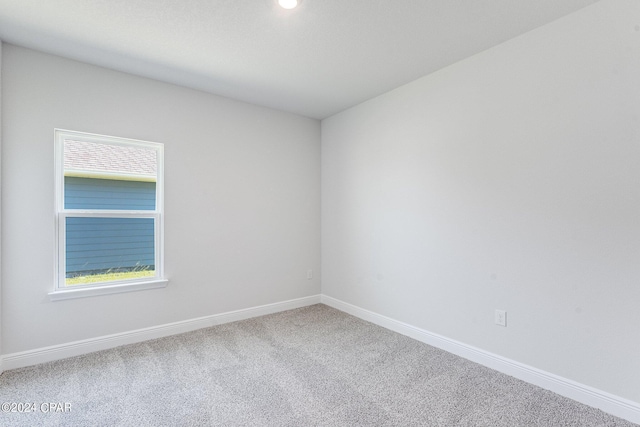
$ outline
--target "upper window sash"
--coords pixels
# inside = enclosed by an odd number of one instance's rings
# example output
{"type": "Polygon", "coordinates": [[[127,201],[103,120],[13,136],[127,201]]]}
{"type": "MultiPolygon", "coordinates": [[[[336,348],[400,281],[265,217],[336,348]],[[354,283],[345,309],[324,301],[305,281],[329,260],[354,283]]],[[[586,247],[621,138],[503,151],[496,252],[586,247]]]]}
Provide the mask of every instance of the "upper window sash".
{"type": "MultiPolygon", "coordinates": [[[[65,141],[70,140],[125,147],[138,147],[144,149],[154,150],[156,154],[156,167],[155,180],[156,184],[155,199],[155,212],[163,213],[164,203],[164,145],[159,143],[123,138],[58,129],[54,130],[55,138],[55,174],[56,212],[60,212],[65,210],[64,199],[65,195],[64,191],[64,179],[65,175],[64,156],[65,141]]],[[[111,174],[108,172],[101,172],[102,178],[121,178],[121,174],[111,174]]],[[[78,172],[72,169],[67,170],[69,176],[77,176],[78,172]]],[[[146,181],[148,177],[139,177],[136,180],[146,181]]]]}

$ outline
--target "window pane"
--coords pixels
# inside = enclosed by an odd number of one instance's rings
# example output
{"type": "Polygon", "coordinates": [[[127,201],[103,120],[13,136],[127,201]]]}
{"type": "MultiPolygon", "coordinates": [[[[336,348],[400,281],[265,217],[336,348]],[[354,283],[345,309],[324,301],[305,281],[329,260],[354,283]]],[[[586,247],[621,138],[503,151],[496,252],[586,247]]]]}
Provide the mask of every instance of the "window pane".
{"type": "Polygon", "coordinates": [[[156,149],[145,147],[116,145],[64,139],[64,209],[109,209],[132,210],[156,210],[157,153],[156,149]]]}
{"type": "Polygon", "coordinates": [[[129,279],[143,277],[155,276],[154,218],[122,218],[66,217],[66,285],[129,279]]]}

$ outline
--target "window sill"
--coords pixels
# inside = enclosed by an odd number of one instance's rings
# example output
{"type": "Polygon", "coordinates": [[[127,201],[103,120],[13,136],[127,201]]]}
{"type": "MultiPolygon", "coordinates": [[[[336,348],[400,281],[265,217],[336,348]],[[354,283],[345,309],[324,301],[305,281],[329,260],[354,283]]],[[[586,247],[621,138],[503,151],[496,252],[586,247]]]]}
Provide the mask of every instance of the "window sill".
{"type": "Polygon", "coordinates": [[[167,287],[168,279],[155,279],[150,281],[125,283],[95,287],[90,287],[73,289],[72,286],[68,289],[55,290],[49,293],[50,301],[55,301],[104,295],[128,292],[167,287]]]}

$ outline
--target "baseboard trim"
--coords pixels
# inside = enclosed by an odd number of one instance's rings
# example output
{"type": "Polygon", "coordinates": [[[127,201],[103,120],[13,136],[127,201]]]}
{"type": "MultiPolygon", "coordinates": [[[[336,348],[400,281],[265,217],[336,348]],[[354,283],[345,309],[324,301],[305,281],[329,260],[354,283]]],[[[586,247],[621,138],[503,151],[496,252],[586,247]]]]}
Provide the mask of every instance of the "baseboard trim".
{"type": "Polygon", "coordinates": [[[213,326],[312,305],[320,303],[321,295],[307,297],[254,307],[182,321],[104,336],[31,350],[3,355],[0,359],[0,367],[5,371],[99,351],[120,346],[173,335],[213,326]]]}
{"type": "Polygon", "coordinates": [[[362,319],[457,355],[472,361],[582,403],[602,410],[610,414],[640,425],[640,404],[591,387],[492,353],[416,327],[356,306],[323,294],[320,299],[322,303],[362,319]]]}

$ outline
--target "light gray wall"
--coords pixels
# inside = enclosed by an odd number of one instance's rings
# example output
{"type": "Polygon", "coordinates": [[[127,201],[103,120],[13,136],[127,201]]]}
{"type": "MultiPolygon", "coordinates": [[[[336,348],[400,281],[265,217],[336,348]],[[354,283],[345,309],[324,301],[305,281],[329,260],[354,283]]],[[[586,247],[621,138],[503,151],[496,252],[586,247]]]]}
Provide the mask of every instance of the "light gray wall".
{"type": "Polygon", "coordinates": [[[3,352],[7,354],[318,294],[320,290],[319,273],[311,281],[306,278],[308,268],[319,272],[320,125],[318,121],[68,60],[5,44],[3,51],[3,70],[2,227],[3,352]],[[72,300],[50,302],[47,294],[53,287],[54,259],[53,128],[61,128],[165,143],[165,268],[170,282],[168,288],[72,300]]]}
{"type": "Polygon", "coordinates": [[[2,331],[3,327],[2,314],[2,271],[1,267],[2,263],[2,256],[1,258],[2,250],[1,240],[2,232],[2,204],[1,200],[2,188],[2,151],[2,90],[2,52],[3,44],[1,39],[0,42],[0,375],[3,371],[2,360],[2,331]]]}
{"type": "Polygon", "coordinates": [[[322,126],[322,288],[323,294],[640,403],[640,308],[640,3],[636,0],[606,0],[323,121],[322,126]],[[508,328],[493,325],[494,308],[508,310],[508,328]]]}

